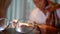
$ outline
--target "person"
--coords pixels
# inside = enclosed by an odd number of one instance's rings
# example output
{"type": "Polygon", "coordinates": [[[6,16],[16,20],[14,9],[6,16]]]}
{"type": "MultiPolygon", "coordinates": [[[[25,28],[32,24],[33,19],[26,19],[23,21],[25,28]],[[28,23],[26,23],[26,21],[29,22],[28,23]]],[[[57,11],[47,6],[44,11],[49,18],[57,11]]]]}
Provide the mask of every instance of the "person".
{"type": "MultiPolygon", "coordinates": [[[[33,1],[37,8],[36,8],[32,11],[29,19],[32,21],[37,23],[38,24],[46,24],[46,21],[51,12],[54,10],[54,7],[50,7],[49,4],[52,4],[48,2],[51,0],[33,0],[33,1]]],[[[60,15],[58,14],[60,11],[58,8],[56,11],[57,13],[57,15],[60,19],[60,15]]]]}
{"type": "Polygon", "coordinates": [[[46,20],[48,17],[49,13],[46,9],[46,7],[48,4],[47,5],[47,0],[33,0],[33,1],[35,4],[37,8],[35,8],[32,12],[30,16],[30,20],[39,24],[46,24],[46,20]]]}
{"type": "MultiPolygon", "coordinates": [[[[33,21],[34,23],[37,23],[37,24],[43,24],[43,25],[40,25],[40,27],[42,32],[42,34],[49,34],[50,33],[50,34],[57,34],[58,30],[57,30],[58,29],[52,26],[49,26],[49,25],[45,25],[46,24],[46,21],[47,20],[50,14],[53,11],[52,9],[54,9],[54,7],[50,7],[50,5],[48,4],[48,0],[33,0],[34,4],[36,5],[37,8],[34,9],[33,11],[31,12],[31,14],[30,14],[30,18],[29,18],[30,20],[33,21]],[[51,8],[51,9],[50,8],[51,8]],[[50,9],[50,10],[49,10],[50,9]],[[48,30],[48,31],[47,31],[48,30]]],[[[48,23],[49,23],[49,22],[48,23]]]]}

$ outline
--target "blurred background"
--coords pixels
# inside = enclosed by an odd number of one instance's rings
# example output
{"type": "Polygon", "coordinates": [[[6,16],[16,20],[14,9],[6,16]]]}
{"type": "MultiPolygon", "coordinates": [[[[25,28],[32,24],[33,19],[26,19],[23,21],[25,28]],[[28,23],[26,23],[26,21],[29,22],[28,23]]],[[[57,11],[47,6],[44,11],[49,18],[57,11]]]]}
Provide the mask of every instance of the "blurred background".
{"type": "Polygon", "coordinates": [[[12,1],[7,11],[7,18],[11,20],[16,19],[21,19],[25,20],[28,19],[31,12],[35,7],[33,1],[31,0],[12,0],[12,1]]]}

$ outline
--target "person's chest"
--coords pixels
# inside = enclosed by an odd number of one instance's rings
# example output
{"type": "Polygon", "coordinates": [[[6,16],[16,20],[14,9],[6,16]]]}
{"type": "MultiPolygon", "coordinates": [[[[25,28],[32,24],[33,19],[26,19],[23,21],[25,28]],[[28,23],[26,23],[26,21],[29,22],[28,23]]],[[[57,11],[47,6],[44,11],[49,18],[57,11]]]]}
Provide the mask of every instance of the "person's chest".
{"type": "Polygon", "coordinates": [[[49,13],[47,11],[46,16],[42,11],[38,10],[36,14],[36,21],[40,23],[45,23],[47,18],[48,18],[49,13]]]}

